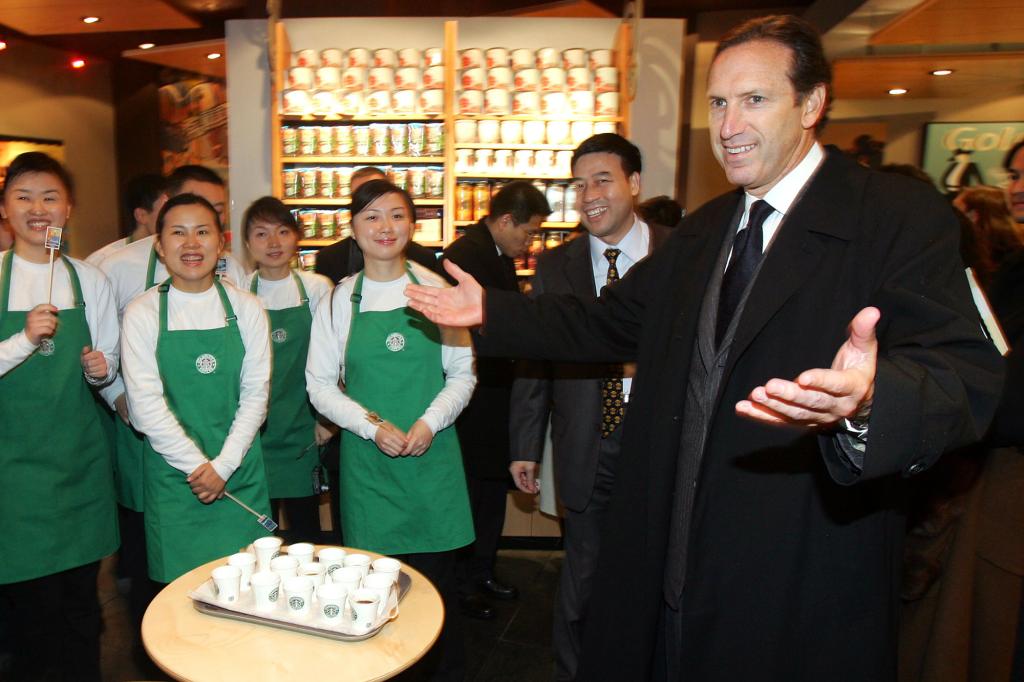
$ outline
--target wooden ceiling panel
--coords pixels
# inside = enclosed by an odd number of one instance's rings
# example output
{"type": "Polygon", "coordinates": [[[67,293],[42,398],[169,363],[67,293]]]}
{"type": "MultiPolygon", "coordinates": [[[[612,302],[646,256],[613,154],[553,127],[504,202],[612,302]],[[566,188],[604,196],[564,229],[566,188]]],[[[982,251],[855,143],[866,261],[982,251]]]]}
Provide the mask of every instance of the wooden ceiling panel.
{"type": "Polygon", "coordinates": [[[869,41],[871,45],[942,44],[979,44],[1005,42],[1012,43],[1024,41],[1024,8],[1019,0],[927,0],[904,13],[873,34],[869,41]]]}
{"type": "Polygon", "coordinates": [[[223,79],[226,74],[226,48],[224,40],[210,40],[197,42],[157,47],[148,50],[134,49],[123,52],[122,56],[163,66],[202,74],[223,79]],[[212,53],[222,54],[220,58],[211,60],[206,56],[212,53]]]}
{"type": "Polygon", "coordinates": [[[976,96],[991,97],[993,93],[1001,92],[1007,94],[1024,93],[1024,52],[969,55],[874,57],[839,59],[834,64],[834,86],[836,97],[844,99],[872,99],[886,96],[889,88],[902,87],[909,91],[904,97],[917,98],[958,98],[976,96]],[[930,75],[930,71],[944,68],[953,69],[954,73],[948,76],[938,77],[930,75]]]}
{"type": "Polygon", "coordinates": [[[100,33],[162,29],[196,29],[201,25],[188,16],[160,0],[0,0],[0,15],[4,24],[26,35],[93,34],[100,33]],[[102,21],[92,24],[85,24],[80,20],[86,16],[98,16],[102,21]]]}

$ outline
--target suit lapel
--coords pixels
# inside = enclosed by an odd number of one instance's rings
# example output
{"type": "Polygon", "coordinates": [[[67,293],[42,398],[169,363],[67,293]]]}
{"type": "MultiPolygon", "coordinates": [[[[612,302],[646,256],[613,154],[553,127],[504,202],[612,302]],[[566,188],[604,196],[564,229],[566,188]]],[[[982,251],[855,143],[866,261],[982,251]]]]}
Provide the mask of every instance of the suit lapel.
{"type": "Polygon", "coordinates": [[[574,294],[583,297],[593,297],[597,295],[594,279],[592,263],[591,262],[588,235],[582,235],[570,243],[566,250],[565,275],[574,294]]]}

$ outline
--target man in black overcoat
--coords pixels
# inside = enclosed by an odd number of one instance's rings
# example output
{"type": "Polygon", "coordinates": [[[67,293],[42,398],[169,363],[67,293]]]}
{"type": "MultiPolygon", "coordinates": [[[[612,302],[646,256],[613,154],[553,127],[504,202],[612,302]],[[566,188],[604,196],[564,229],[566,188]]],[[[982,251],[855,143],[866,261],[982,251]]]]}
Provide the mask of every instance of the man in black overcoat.
{"type": "Polygon", "coordinates": [[[903,529],[904,478],[923,472],[945,452],[981,438],[992,416],[1003,375],[1002,360],[982,333],[958,252],[958,224],[942,198],[912,179],[874,173],[817,144],[816,131],[827,111],[832,73],[814,29],[794,16],[757,18],[727,33],[717,48],[707,82],[712,148],[730,180],[741,187],[689,214],[665,245],[594,301],[551,296],[530,300],[499,291],[483,291],[461,272],[458,287],[441,291],[409,286],[413,306],[444,324],[484,325],[476,339],[477,353],[558,359],[638,361],[638,370],[624,429],[623,457],[613,494],[584,641],[580,679],[819,682],[894,681],[899,566],[903,529]]]}

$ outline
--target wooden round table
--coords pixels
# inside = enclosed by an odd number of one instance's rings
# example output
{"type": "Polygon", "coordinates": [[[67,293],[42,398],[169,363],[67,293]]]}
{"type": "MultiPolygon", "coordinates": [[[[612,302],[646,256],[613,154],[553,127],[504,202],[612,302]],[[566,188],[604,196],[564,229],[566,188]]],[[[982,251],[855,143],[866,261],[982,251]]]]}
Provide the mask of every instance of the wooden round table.
{"type": "MultiPolygon", "coordinates": [[[[226,564],[226,557],[199,567],[173,581],[155,597],[145,613],[141,631],[146,652],[160,668],[175,679],[197,682],[244,679],[248,682],[328,679],[342,681],[367,681],[388,679],[408,668],[425,654],[438,638],[444,618],[444,607],[439,593],[421,573],[403,563],[403,571],[411,577],[411,588],[400,604],[398,617],[372,638],[359,642],[346,642],[203,614],[195,610],[188,594],[209,578],[214,567],[226,564]]],[[[380,555],[364,552],[374,558],[380,555]]]]}

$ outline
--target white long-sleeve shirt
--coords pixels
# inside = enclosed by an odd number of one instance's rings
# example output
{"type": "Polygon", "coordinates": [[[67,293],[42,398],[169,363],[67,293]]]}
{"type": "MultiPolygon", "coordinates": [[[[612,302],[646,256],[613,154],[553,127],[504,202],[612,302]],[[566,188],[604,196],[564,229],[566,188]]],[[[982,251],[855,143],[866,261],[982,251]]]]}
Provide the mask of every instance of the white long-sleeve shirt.
{"type": "MultiPolygon", "coordinates": [[[[187,475],[209,460],[220,477],[226,481],[241,464],[266,416],[271,368],[269,329],[266,315],[258,299],[225,282],[224,287],[235,314],[245,353],[242,365],[239,403],[227,437],[219,453],[205,453],[188,436],[167,403],[156,355],[159,332],[159,292],[157,288],[150,289],[127,306],[122,325],[123,371],[132,423],[136,429],[148,437],[153,447],[172,466],[187,475]]],[[[183,293],[172,286],[168,291],[168,331],[213,329],[225,326],[225,312],[215,286],[199,294],[183,293]]]]}
{"type": "Polygon", "coordinates": [[[102,247],[91,254],[85,259],[88,264],[99,267],[102,262],[111,255],[122,249],[130,243],[127,237],[123,237],[102,247]]]}
{"type": "MultiPolygon", "coordinates": [[[[93,349],[103,352],[108,366],[107,378],[94,379],[85,374],[88,383],[102,387],[117,374],[119,358],[118,338],[119,334],[117,314],[109,282],[99,270],[78,259],[70,259],[79,280],[85,305],[85,316],[91,336],[93,349]]],[[[12,259],[12,275],[10,291],[3,294],[8,296],[8,311],[28,311],[47,301],[49,281],[49,264],[26,261],[15,254],[12,259]]],[[[31,343],[22,328],[11,337],[0,341],[0,377],[22,363],[39,347],[31,343]]],[[[54,260],[52,304],[60,310],[74,308],[74,294],[64,260],[58,257],[54,260]]],[[[58,312],[58,331],[61,318],[58,312]]],[[[1,261],[7,252],[0,254],[1,261]]],[[[74,351],[80,353],[80,347],[74,351]]]]}
{"type": "MultiPolygon", "coordinates": [[[[300,299],[298,289],[293,277],[290,275],[280,280],[267,280],[261,277],[258,282],[256,294],[266,310],[279,310],[297,306],[300,299]]],[[[296,271],[305,288],[311,313],[315,313],[318,304],[325,294],[331,290],[332,284],[328,277],[307,271],[296,271]]],[[[257,276],[257,272],[253,272],[246,277],[243,287],[244,291],[251,291],[252,280],[257,276]]]]}
{"type": "MultiPolygon", "coordinates": [[[[333,305],[328,305],[329,299],[319,306],[314,317],[306,371],[307,388],[311,402],[318,412],[339,426],[365,439],[375,439],[378,426],[366,420],[367,409],[341,391],[338,386],[345,373],[344,361],[351,320],[352,306],[350,299],[357,277],[353,275],[340,281],[333,295],[333,305]]],[[[442,344],[441,359],[446,379],[443,387],[420,418],[435,433],[451,425],[469,402],[476,384],[471,343],[468,332],[464,329],[441,327],[442,344]]],[[[361,312],[388,311],[407,307],[409,301],[403,292],[410,279],[406,273],[398,279],[390,282],[378,282],[364,278],[360,308],[361,312]]],[[[416,277],[422,285],[440,287],[449,286],[440,276],[415,263],[410,263],[416,277]]]]}

